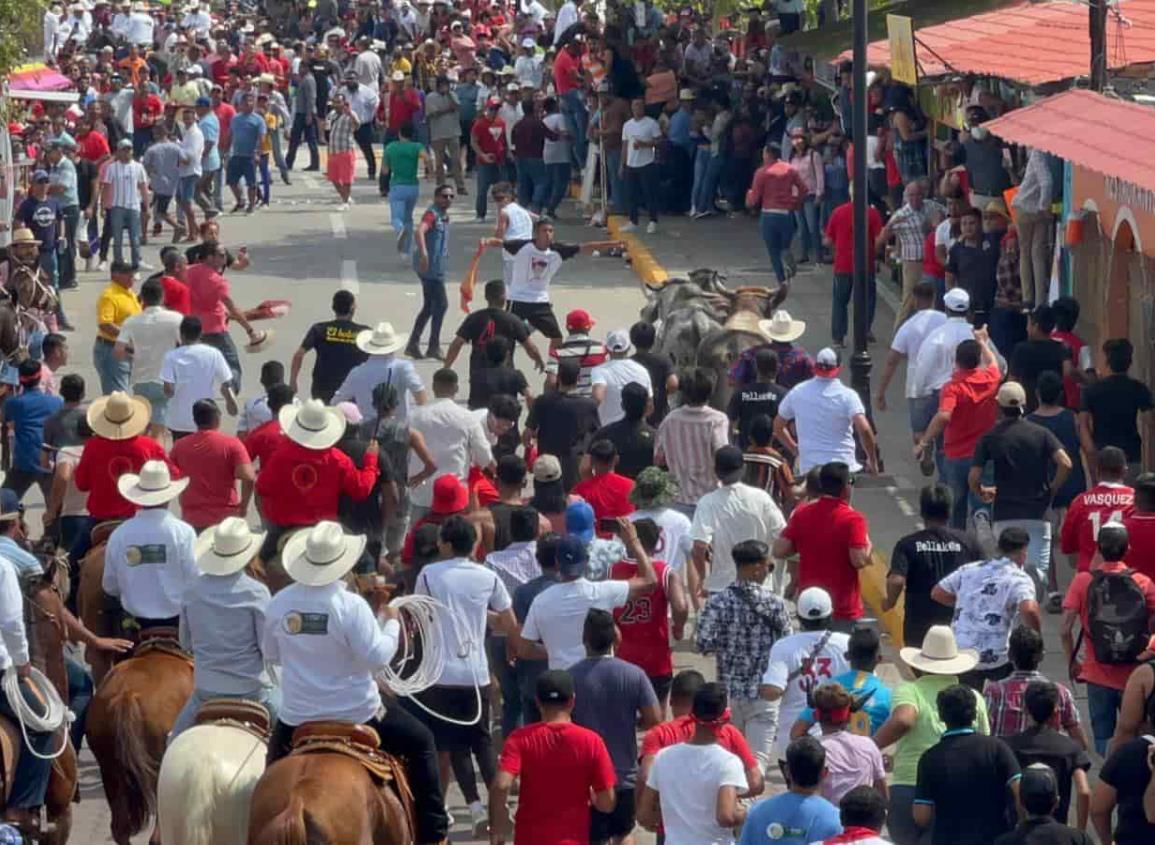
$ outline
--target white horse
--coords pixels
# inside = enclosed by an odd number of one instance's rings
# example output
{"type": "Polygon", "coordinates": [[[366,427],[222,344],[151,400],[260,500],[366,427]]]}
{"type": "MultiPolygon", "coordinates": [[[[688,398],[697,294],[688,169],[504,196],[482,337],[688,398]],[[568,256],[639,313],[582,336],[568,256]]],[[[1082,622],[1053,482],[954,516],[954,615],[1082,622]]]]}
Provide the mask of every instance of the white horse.
{"type": "Polygon", "coordinates": [[[267,744],[246,729],[222,724],[202,724],[183,731],[167,748],[160,768],[157,794],[160,835],[164,845],[243,845],[247,842],[251,796],[266,766],[267,744]]]}

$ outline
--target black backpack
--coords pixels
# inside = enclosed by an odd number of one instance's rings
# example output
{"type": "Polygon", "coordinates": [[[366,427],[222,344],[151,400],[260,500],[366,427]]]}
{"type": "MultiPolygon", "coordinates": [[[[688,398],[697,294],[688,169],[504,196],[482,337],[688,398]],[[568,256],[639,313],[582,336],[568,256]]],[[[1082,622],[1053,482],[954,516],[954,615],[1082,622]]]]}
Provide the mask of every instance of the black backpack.
{"type": "Polygon", "coordinates": [[[1131,568],[1117,572],[1093,572],[1087,595],[1087,634],[1097,662],[1112,665],[1134,663],[1146,647],[1149,636],[1149,622],[1144,592],[1134,580],[1131,568]]]}

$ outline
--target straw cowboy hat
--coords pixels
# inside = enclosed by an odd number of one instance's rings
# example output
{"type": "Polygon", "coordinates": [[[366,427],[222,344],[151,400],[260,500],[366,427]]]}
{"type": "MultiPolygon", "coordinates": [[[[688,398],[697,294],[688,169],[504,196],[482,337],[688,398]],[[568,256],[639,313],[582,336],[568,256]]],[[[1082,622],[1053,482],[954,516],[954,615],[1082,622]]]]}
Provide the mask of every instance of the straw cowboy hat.
{"type": "Polygon", "coordinates": [[[14,231],[11,238],[10,246],[13,247],[25,245],[34,245],[39,246],[41,241],[36,239],[32,231],[26,228],[21,228],[14,231]]]}
{"type": "Polygon", "coordinates": [[[245,520],[237,517],[228,517],[219,524],[204,531],[197,539],[195,546],[195,555],[197,564],[201,571],[209,575],[226,576],[240,571],[252,560],[259,550],[266,536],[265,532],[253,533],[245,520]]]}
{"type": "Polygon", "coordinates": [[[255,353],[263,351],[271,344],[274,337],[274,331],[271,329],[266,329],[254,333],[252,340],[243,347],[246,352],[251,353],[255,353]]]}
{"type": "Polygon", "coordinates": [[[921,647],[905,647],[900,650],[900,657],[908,666],[921,672],[938,675],[956,675],[969,671],[977,665],[979,658],[977,651],[973,649],[959,649],[952,629],[944,624],[931,627],[925,636],[921,647]]]}
{"type": "Polygon", "coordinates": [[[770,319],[760,321],[759,326],[760,332],[773,341],[780,342],[791,342],[802,336],[806,328],[806,322],[799,320],[794,320],[787,311],[778,308],[770,319]]]}
{"type": "MultiPolygon", "coordinates": [[[[288,541],[282,552],[282,563],[286,572],[293,581],[308,586],[323,586],[333,583],[348,573],[357,562],[366,546],[366,537],[362,535],[347,535],[339,523],[323,520],[308,530],[297,531],[288,541]]],[[[285,618],[285,625],[294,625],[291,614],[285,618]]]]}
{"type": "Polygon", "coordinates": [[[331,447],[339,440],[345,431],[346,423],[344,415],[335,408],[326,407],[320,400],[310,399],[298,406],[288,405],[281,409],[278,418],[282,429],[290,440],[308,449],[321,450],[331,447]]]}
{"type": "Polygon", "coordinates": [[[408,340],[408,334],[403,333],[397,334],[390,322],[381,322],[373,329],[367,329],[358,333],[355,341],[358,348],[369,355],[384,355],[391,354],[402,348],[408,340]]]}
{"type": "Polygon", "coordinates": [[[86,415],[87,422],[96,435],[112,440],[126,440],[141,434],[148,427],[151,415],[151,406],[147,399],[137,396],[132,396],[122,391],[114,391],[110,395],[96,399],[89,408],[86,415]]]}
{"type": "Polygon", "coordinates": [[[160,506],[176,498],[187,488],[190,482],[190,478],[172,479],[166,462],[159,460],[150,460],[143,465],[139,474],[127,473],[120,476],[117,482],[118,489],[122,497],[135,504],[145,507],[160,506]]]}

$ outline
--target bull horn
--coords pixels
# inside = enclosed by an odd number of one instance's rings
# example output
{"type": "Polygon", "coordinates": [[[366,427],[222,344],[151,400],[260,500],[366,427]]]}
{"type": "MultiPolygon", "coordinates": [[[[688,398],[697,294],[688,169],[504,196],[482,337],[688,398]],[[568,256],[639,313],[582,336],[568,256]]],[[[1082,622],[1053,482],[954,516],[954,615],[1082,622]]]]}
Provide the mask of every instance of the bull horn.
{"type": "Polygon", "coordinates": [[[767,314],[778,308],[788,295],[790,288],[790,280],[785,280],[770,292],[767,304],[767,314]]]}

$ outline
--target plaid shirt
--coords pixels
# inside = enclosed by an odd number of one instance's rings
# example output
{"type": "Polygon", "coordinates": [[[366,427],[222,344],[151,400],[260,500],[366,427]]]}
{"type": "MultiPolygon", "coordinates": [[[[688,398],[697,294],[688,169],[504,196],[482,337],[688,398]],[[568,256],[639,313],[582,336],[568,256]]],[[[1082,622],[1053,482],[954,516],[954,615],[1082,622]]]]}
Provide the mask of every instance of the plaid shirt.
{"type": "MultiPolygon", "coordinates": [[[[1030,719],[1023,703],[1023,696],[1027,686],[1033,681],[1048,681],[1039,671],[1015,671],[1005,679],[998,681],[987,681],[984,691],[989,716],[991,736],[1006,737],[1021,733],[1030,726],[1030,719]]],[[[1080,724],[1080,718],[1071,693],[1065,685],[1056,682],[1059,696],[1058,708],[1049,726],[1069,731],[1080,724]]]]}
{"type": "Polygon", "coordinates": [[[899,260],[906,261],[921,261],[923,257],[923,247],[929,224],[928,219],[929,209],[925,204],[917,210],[905,203],[890,219],[888,226],[895,237],[896,253],[899,260]]]}
{"type": "Polygon", "coordinates": [[[334,110],[330,114],[328,120],[328,129],[329,133],[328,148],[331,153],[348,152],[354,150],[354,132],[358,124],[356,117],[350,113],[345,113],[334,110]]]}
{"type": "Polygon", "coordinates": [[[996,269],[996,279],[997,283],[995,305],[999,307],[1016,307],[1022,305],[1022,293],[1020,273],[1019,249],[1016,229],[1012,227],[1002,239],[1000,246],[1000,254],[996,269]]]}
{"type": "Polygon", "coordinates": [[[774,351],[778,358],[779,364],[777,379],[777,384],[789,390],[796,385],[814,376],[814,361],[801,346],[787,342],[772,342],[765,345],[748,348],[742,352],[730,369],[730,378],[735,385],[740,386],[754,382],[756,378],[754,358],[759,349],[768,348],[774,351]]]}
{"type": "Polygon", "coordinates": [[[779,639],[792,633],[791,619],[784,601],[770,590],[750,582],[736,581],[725,589],[709,597],[700,614],[697,629],[697,648],[702,654],[715,654],[718,680],[725,684],[731,699],[752,700],[758,699],[758,688],[767,667],[771,647],[779,639]]]}

